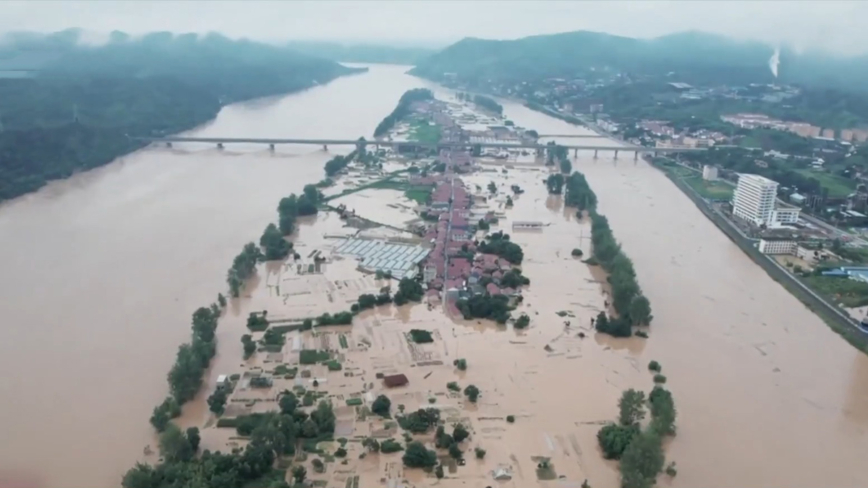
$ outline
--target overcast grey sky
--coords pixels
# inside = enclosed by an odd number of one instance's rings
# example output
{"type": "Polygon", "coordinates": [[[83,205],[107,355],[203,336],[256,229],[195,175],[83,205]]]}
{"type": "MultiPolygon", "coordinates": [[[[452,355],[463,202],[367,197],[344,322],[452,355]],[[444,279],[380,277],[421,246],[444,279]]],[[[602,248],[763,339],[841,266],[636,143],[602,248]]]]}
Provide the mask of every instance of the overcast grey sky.
{"type": "Polygon", "coordinates": [[[685,30],[700,30],[776,43],[788,43],[800,48],[815,47],[847,54],[868,52],[868,2],[860,1],[703,1],[699,0],[618,2],[475,1],[327,1],[225,1],[217,2],[195,1],[53,1],[30,0],[13,2],[0,0],[0,32],[15,30],[53,31],[73,27],[104,33],[117,29],[132,33],[166,30],[181,32],[218,31],[232,37],[246,37],[270,41],[292,39],[435,42],[445,44],[468,36],[503,39],[574,30],[593,30],[637,37],[650,37],[685,30]]]}

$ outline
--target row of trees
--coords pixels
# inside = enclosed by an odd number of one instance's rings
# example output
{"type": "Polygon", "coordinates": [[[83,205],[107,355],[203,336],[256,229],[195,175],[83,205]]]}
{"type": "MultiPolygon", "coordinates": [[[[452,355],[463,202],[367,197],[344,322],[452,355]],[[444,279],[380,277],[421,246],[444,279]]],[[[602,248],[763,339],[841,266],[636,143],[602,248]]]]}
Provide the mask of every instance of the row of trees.
{"type": "Polygon", "coordinates": [[[566,180],[566,186],[565,205],[575,207],[582,211],[596,207],[597,201],[596,196],[588,184],[583,174],[579,172],[573,172],[566,180]]]}
{"type": "Polygon", "coordinates": [[[606,218],[591,210],[593,256],[596,260],[609,274],[607,279],[611,286],[612,292],[612,306],[622,319],[627,319],[632,325],[649,325],[652,319],[650,303],[642,293],[637,281],[632,262],[623,252],[620,246],[615,239],[606,218]]]}
{"type": "Polygon", "coordinates": [[[619,417],[617,423],[609,423],[598,431],[597,437],[605,458],[610,459],[619,459],[622,478],[622,488],[647,488],[654,485],[657,476],[663,469],[665,458],[662,447],[662,438],[675,434],[675,422],[676,412],[671,393],[658,384],[646,399],[644,392],[631,389],[624,391],[619,402],[619,417]],[[651,412],[651,420],[643,430],[641,425],[646,416],[646,408],[651,412]]]}
{"type": "Polygon", "coordinates": [[[577,206],[580,211],[589,210],[592,224],[591,234],[593,259],[605,269],[609,275],[607,279],[612,288],[612,305],[619,317],[601,321],[597,319],[597,329],[605,332],[618,331],[617,335],[624,335],[624,326],[619,320],[626,320],[628,325],[649,325],[652,319],[650,303],[643,294],[638,284],[632,262],[624,253],[615,239],[606,217],[596,212],[597,199],[584,176],[578,172],[574,172],[567,180],[567,189],[566,204],[577,206]]]}
{"type": "Polygon", "coordinates": [[[473,98],[473,102],[477,105],[482,107],[487,110],[495,113],[499,115],[503,115],[503,106],[501,105],[492,98],[481,95],[475,95],[473,98]]]}
{"type": "Polygon", "coordinates": [[[351,162],[352,162],[357,154],[359,154],[361,158],[365,156],[364,149],[359,150],[355,150],[346,156],[336,156],[325,163],[324,170],[328,178],[336,175],[342,170],[351,162]]]}
{"type": "Polygon", "coordinates": [[[434,95],[430,90],[422,88],[417,88],[406,91],[401,97],[395,109],[379,123],[374,132],[374,137],[379,137],[385,134],[390,130],[405,117],[410,114],[412,103],[416,101],[429,100],[434,100],[434,95]]]}
{"type": "Polygon", "coordinates": [[[227,274],[227,282],[229,286],[232,297],[238,297],[245,281],[253,275],[256,269],[257,263],[261,261],[264,257],[259,247],[251,241],[245,245],[240,253],[234,258],[233,263],[227,274]]]}
{"type": "Polygon", "coordinates": [[[154,408],[150,421],[157,431],[162,432],[170,425],[170,419],[180,415],[182,405],[193,398],[199,390],[202,384],[203,375],[216,351],[216,338],[215,333],[221,310],[217,304],[213,304],[209,307],[200,307],[192,315],[192,341],[180,346],[177,355],[176,360],[167,377],[171,396],[165,399],[161,404],[154,408]]]}

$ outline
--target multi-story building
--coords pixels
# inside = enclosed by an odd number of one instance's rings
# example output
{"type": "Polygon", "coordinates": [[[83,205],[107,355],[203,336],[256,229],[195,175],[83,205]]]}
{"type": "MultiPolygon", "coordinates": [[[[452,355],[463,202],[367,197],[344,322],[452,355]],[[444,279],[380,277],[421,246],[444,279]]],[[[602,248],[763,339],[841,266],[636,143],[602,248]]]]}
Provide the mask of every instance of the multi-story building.
{"type": "Polygon", "coordinates": [[[764,254],[793,254],[796,248],[796,242],[790,239],[761,239],[759,242],[759,251],[764,254]]]}
{"type": "Polygon", "coordinates": [[[774,210],[778,183],[762,176],[750,174],[740,174],[736,189],[733,195],[732,203],[734,216],[747,220],[757,225],[767,225],[771,223],[774,210]]]}
{"type": "Polygon", "coordinates": [[[718,179],[718,169],[716,166],[708,165],[704,165],[702,174],[703,180],[710,181],[714,181],[718,179]]]}
{"type": "Polygon", "coordinates": [[[777,208],[772,213],[770,224],[773,226],[781,224],[794,224],[798,222],[800,211],[798,208],[777,208]]]}

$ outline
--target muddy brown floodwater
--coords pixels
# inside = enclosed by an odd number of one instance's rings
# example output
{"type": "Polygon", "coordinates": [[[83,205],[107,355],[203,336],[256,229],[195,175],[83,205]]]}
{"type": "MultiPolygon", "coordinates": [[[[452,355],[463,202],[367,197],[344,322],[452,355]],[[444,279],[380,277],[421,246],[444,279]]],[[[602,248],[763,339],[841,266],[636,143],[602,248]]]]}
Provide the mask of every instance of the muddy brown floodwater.
{"type": "MultiPolygon", "coordinates": [[[[432,397],[448,419],[465,419],[473,427],[473,443],[489,450],[485,460],[458,469],[463,479],[442,480],[444,486],[491,486],[486,470],[503,463],[518,469],[508,486],[537,486],[531,455],[552,456],[557,474],[605,488],[617,486],[617,467],[599,458],[594,437],[599,422],[616,418],[616,401],[622,389],[652,387],[646,364],[653,358],[662,364],[679,411],[677,437],[667,444],[667,458],[679,464],[676,479],[660,478],[661,486],[868,486],[860,456],[868,450],[868,361],[757,267],[709,221],[663,175],[642,162],[593,158],[581,152],[574,166],[585,173],[627,254],[631,257],[655,316],[650,339],[577,338],[575,334],[602,305],[603,296],[591,270],[568,254],[576,246],[589,252],[589,227],[542,188],[546,169],[527,167],[466,177],[467,186],[519,183],[526,190],[499,225],[508,231],[511,220],[540,220],[549,224],[543,231],[513,233],[525,250],[524,272],[532,281],[520,310],[533,318],[526,331],[444,319],[442,312],[422,306],[386,307],[360,315],[353,326],[298,339],[308,346],[349,338],[343,357],[346,373],[401,370],[409,375],[412,387],[392,398],[393,405],[425,406],[432,397]],[[477,384],[483,392],[478,406],[469,406],[443,391],[447,381],[477,384]],[[436,331],[437,344],[414,349],[401,338],[408,324],[436,331]],[[468,357],[468,372],[455,372],[449,365],[454,357],[468,357]],[[575,314],[572,332],[566,334],[559,309],[575,314]],[[440,366],[419,366],[418,359],[446,363],[440,366]],[[516,414],[516,423],[507,427],[500,418],[516,414]]],[[[154,440],[147,418],[166,393],[165,378],[178,344],[189,338],[189,314],[224,289],[225,270],[244,243],[258,238],[281,197],[323,177],[322,165],[331,155],[309,147],[279,147],[275,155],[255,146],[228,147],[224,152],[190,144],[172,149],[148,149],[0,206],[0,266],[7,278],[0,286],[0,372],[0,474],[38,480],[45,487],[111,487],[154,440]]],[[[194,132],[199,135],[346,138],[369,134],[407,88],[432,85],[403,74],[406,68],[382,66],[303,93],[225,108],[213,123],[194,132]]],[[[252,365],[241,362],[239,340],[248,311],[269,307],[290,318],[343,310],[359,294],[383,285],[357,272],[353,260],[330,259],[324,276],[298,276],[291,267],[265,264],[243,298],[232,302],[218,329],[218,351],[205,391],[185,408],[181,424],[205,426],[209,417],[202,401],[219,373],[237,373],[252,365]]],[[[335,235],[348,232],[332,213],[299,222],[299,250],[327,248],[335,235]]],[[[580,133],[584,130],[504,101],[507,117],[541,133],[580,133]]],[[[399,454],[355,461],[360,447],[351,443],[352,465],[367,488],[400,468],[399,454]]],[[[328,391],[336,396],[358,392],[360,378],[314,370],[328,377],[328,391]]],[[[339,408],[339,427],[355,425],[355,435],[366,435],[370,425],[339,408]]],[[[203,447],[224,446],[232,432],[204,429],[203,447]]],[[[352,199],[362,212],[383,198],[362,193],[352,199]]],[[[409,470],[402,475],[420,487],[436,483],[409,470]]],[[[381,217],[401,223],[407,214],[394,206],[381,217]]],[[[438,96],[449,97],[447,90],[433,86],[438,96]]],[[[388,203],[406,205],[389,194],[388,203]]]]}
{"type": "MultiPolygon", "coordinates": [[[[678,475],[671,484],[684,487],[769,486],[868,486],[862,453],[868,452],[868,357],[854,349],[772,279],[719,231],[663,174],[642,161],[635,163],[629,153],[617,162],[610,158],[593,160],[592,154],[580,153],[573,167],[585,173],[600,201],[599,210],[608,217],[615,235],[635,265],[639,282],[652,303],[654,318],[650,340],[637,359],[643,368],[651,358],[661,362],[678,407],[678,433],[667,449],[667,457],[678,462],[678,475]]],[[[544,133],[589,133],[507,101],[505,114],[517,123],[544,133]]],[[[625,381],[621,386],[638,386],[625,381]]]]}

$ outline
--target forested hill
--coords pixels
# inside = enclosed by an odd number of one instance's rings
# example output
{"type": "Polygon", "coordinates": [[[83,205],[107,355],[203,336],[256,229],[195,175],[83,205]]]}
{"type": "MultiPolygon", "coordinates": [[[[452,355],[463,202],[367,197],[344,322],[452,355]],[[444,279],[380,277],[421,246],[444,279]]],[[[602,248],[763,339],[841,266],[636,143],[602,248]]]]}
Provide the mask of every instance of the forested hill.
{"type": "MultiPolygon", "coordinates": [[[[501,80],[510,81],[581,75],[593,70],[650,75],[671,75],[677,81],[698,84],[725,84],[772,83],[775,79],[769,67],[769,61],[774,52],[774,47],[755,42],[743,42],[701,32],[686,32],[645,40],[585,31],[528,37],[516,40],[498,41],[469,38],[460,41],[421,61],[410,73],[439,81],[450,72],[463,81],[501,80]]],[[[780,76],[782,81],[799,83],[830,84],[840,88],[862,87],[868,73],[868,58],[837,58],[809,53],[798,54],[784,49],[780,57],[780,76]]]]}
{"type": "Polygon", "coordinates": [[[80,45],[75,30],[47,36],[17,35],[7,39],[0,52],[0,200],[11,198],[39,188],[49,180],[67,177],[75,172],[106,164],[118,156],[141,147],[142,143],[130,140],[125,136],[165,134],[186,130],[213,118],[225,103],[301,90],[356,71],[333,62],[300,54],[289,49],[246,41],[236,41],[217,35],[199,36],[156,33],[134,40],[121,33],[113,33],[111,42],[95,47],[80,45]],[[23,67],[33,70],[28,77],[3,78],[4,71],[23,67]]]}
{"type": "Polygon", "coordinates": [[[415,64],[420,60],[434,53],[433,49],[418,47],[409,47],[366,44],[346,44],[327,42],[303,41],[295,41],[288,44],[290,48],[302,53],[336,61],[362,63],[415,64]]]}

